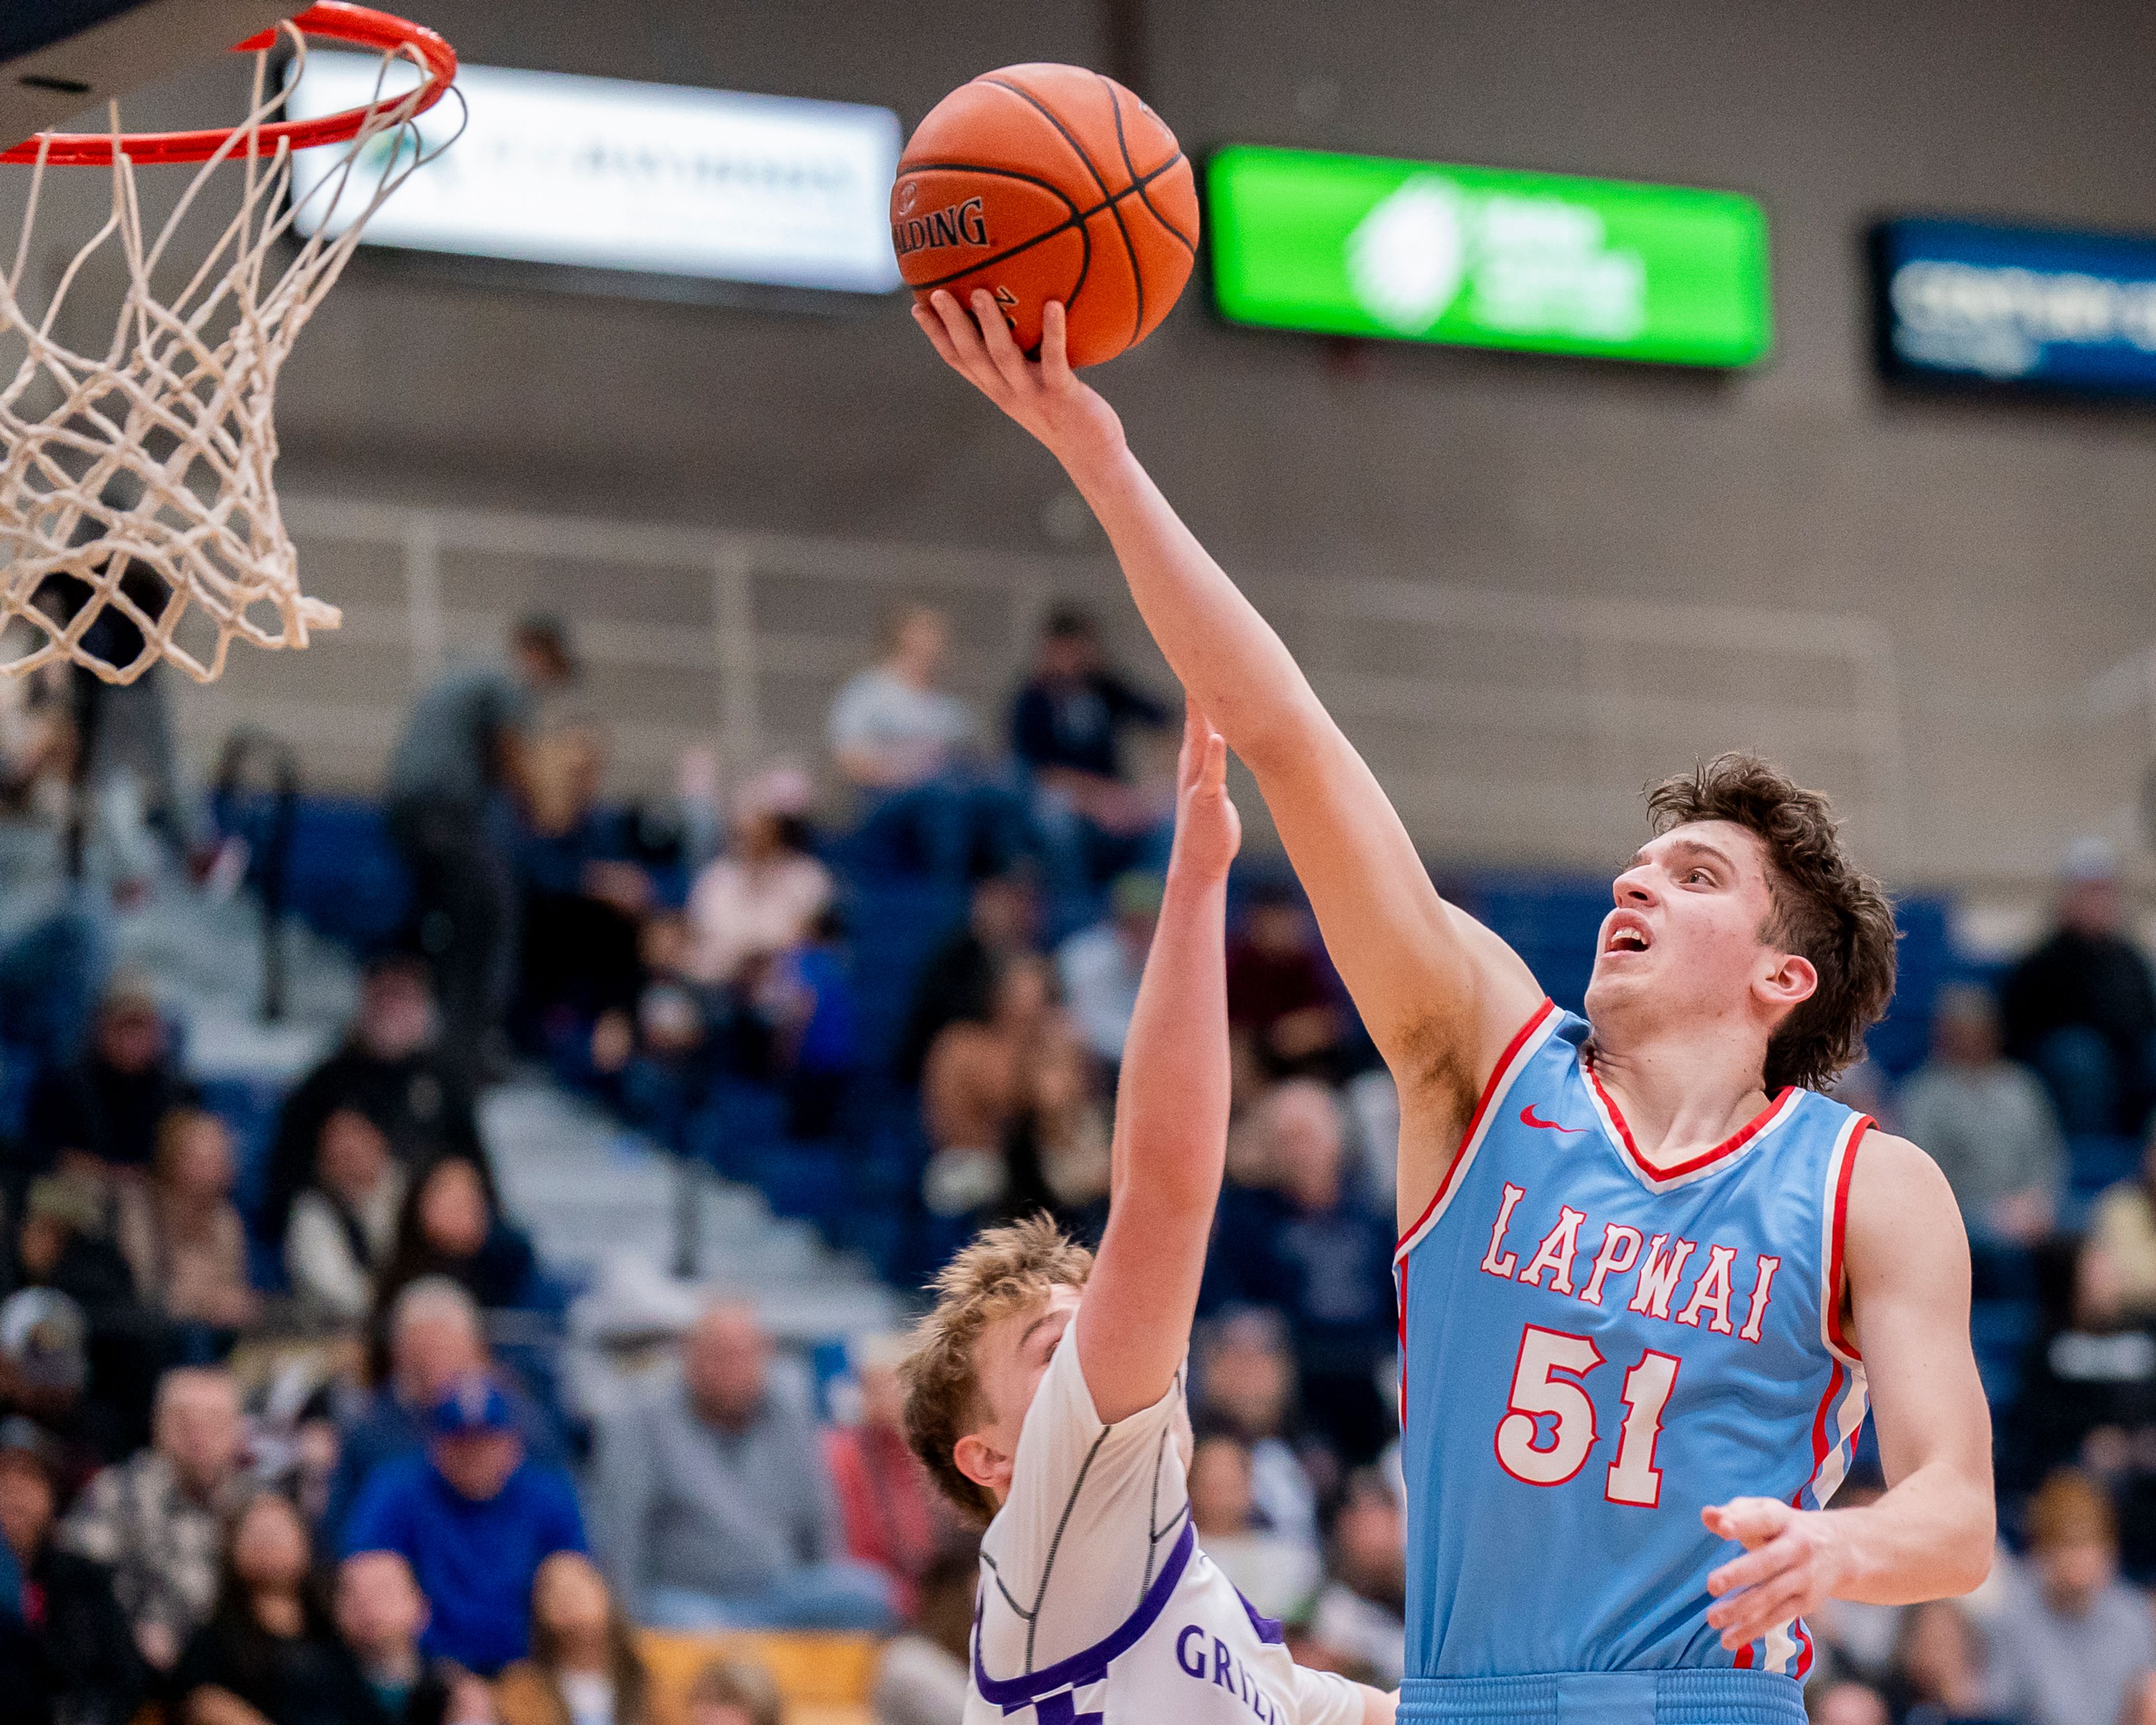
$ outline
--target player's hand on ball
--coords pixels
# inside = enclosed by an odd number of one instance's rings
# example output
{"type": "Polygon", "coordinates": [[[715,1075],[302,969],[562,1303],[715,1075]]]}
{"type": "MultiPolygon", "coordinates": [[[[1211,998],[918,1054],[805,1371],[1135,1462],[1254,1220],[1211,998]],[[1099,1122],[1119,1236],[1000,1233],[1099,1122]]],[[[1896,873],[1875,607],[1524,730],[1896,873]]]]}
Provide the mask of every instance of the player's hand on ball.
{"type": "Polygon", "coordinates": [[[1050,301],[1045,309],[1040,361],[1029,362],[1019,347],[993,297],[985,289],[974,291],[970,311],[946,290],[932,293],[932,310],[916,303],[912,315],[944,360],[1070,468],[1120,453],[1125,439],[1120,420],[1104,398],[1075,377],[1067,360],[1065,315],[1061,303],[1050,301]]]}
{"type": "Polygon", "coordinates": [[[1747,1554],[1717,1568],[1707,1578],[1708,1592],[1718,1600],[1707,1612],[1707,1623],[1720,1632],[1722,1647],[1732,1651],[1818,1608],[1846,1578],[1850,1565],[1832,1515],[1798,1510],[1774,1498],[1746,1497],[1702,1509],[1702,1520],[1711,1532],[1744,1545],[1747,1554]]]}
{"type": "Polygon", "coordinates": [[[1224,788],[1227,744],[1194,701],[1186,701],[1186,720],[1178,768],[1178,818],[1170,868],[1209,880],[1224,876],[1239,848],[1241,832],[1239,812],[1224,788]]]}

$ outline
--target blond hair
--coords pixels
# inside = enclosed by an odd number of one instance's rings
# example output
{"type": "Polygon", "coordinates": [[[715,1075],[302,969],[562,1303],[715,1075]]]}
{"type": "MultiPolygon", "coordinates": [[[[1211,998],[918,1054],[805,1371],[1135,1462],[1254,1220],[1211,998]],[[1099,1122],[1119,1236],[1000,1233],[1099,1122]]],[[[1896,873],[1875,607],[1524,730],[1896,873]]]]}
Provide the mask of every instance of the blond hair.
{"type": "Polygon", "coordinates": [[[913,1332],[911,1350],[900,1367],[906,1393],[904,1419],[907,1441],[944,1496],[968,1516],[985,1523],[997,1507],[987,1491],[958,1470],[954,1447],[973,1425],[979,1391],[974,1348],[988,1325],[1044,1300],[1056,1285],[1083,1288],[1092,1268],[1092,1254],[1065,1236],[1046,1214],[1042,1214],[983,1231],[947,1264],[932,1283],[937,1301],[913,1332]]]}

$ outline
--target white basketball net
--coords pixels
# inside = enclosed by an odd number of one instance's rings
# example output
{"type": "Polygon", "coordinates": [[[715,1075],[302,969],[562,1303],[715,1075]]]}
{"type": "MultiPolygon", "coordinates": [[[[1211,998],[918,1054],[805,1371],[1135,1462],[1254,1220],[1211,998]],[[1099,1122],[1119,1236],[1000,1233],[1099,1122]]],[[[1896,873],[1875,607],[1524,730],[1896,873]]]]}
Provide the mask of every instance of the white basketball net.
{"type": "Polygon", "coordinates": [[[292,153],[285,140],[262,150],[258,129],[276,117],[306,52],[303,36],[285,24],[297,60],[282,89],[269,92],[269,54],[257,54],[249,117],[194,176],[155,234],[146,234],[132,162],[116,148],[110,213],[38,305],[24,304],[26,269],[47,166],[40,146],[12,267],[0,280],[0,367],[18,342],[24,350],[0,393],[0,668],[17,675],[67,658],[113,683],[130,683],[161,659],[204,683],[218,676],[235,637],[265,648],[305,648],[311,629],[337,627],[339,610],[299,591],[295,548],[282,524],[271,475],[278,449],[272,411],[278,374],[300,331],[341,270],[372,211],[426,159],[412,120],[421,91],[384,95],[398,54],[383,54],[373,109],[331,171],[294,201],[292,153]],[[86,266],[110,247],[125,266],[126,287],[111,345],[101,356],[76,352],[54,335],[70,294],[84,293],[86,266]],[[152,291],[153,273],[180,274],[167,253],[211,182],[236,182],[239,206],[200,264],[167,301],[152,291]],[[140,652],[102,656],[114,637],[130,644],[139,630],[140,652]],[[135,625],[91,633],[108,612],[135,625]]]}

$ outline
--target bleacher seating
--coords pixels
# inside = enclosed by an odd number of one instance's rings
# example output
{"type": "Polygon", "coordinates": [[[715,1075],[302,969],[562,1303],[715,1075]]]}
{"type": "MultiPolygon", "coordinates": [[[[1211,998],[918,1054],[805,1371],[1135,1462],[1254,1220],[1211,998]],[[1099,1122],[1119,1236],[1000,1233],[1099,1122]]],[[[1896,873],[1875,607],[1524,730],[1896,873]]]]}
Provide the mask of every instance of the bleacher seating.
{"type": "MultiPolygon", "coordinates": [[[[786,1137],[781,1099],[752,1085],[727,1080],[685,1112],[639,1122],[722,1176],[759,1187],[776,1214],[813,1222],[834,1246],[859,1252],[884,1276],[902,1285],[916,1279],[951,1244],[918,1203],[918,1177],[927,1155],[914,1097],[891,1078],[891,1058],[921,964],[966,916],[965,894],[952,885],[891,872],[843,840],[823,853],[839,879],[865,1058],[842,1142],[801,1143],[786,1137]]],[[[351,798],[305,798],[299,807],[286,888],[293,910],[326,935],[364,950],[393,935],[406,898],[401,866],[374,805],[351,798]]],[[[1482,870],[1447,880],[1447,890],[1517,949],[1561,1006],[1579,1010],[1593,961],[1596,932],[1610,901],[1606,880],[1482,870]]],[[[1902,985],[1892,1011],[1871,1039],[1874,1056],[1891,1076],[1903,1076],[1922,1059],[1932,999],[1942,982],[1968,972],[1950,950],[1945,901],[1915,896],[1900,901],[1902,985]]],[[[562,1050],[553,1063],[562,1082],[592,1090],[595,1081],[573,1051],[562,1050]]],[[[2077,1192],[2084,1161],[2092,1173],[2120,1166],[2115,1150],[2092,1151],[2076,1158],[2077,1192]]],[[[254,1100],[239,1098],[244,1148],[258,1145],[254,1100]]],[[[1091,913],[1093,906],[1050,906],[1050,922],[1068,927],[1091,913]]],[[[622,1105],[619,1086],[606,1099],[622,1105]]],[[[1252,871],[1277,873],[1260,861],[1252,871]]]]}
{"type": "MultiPolygon", "coordinates": [[[[804,1142],[787,1137],[783,1099],[765,1088],[731,1077],[655,1109],[634,1084],[607,1083],[591,1072],[578,1036],[550,1051],[555,1080],[624,1114],[680,1156],[761,1193],[773,1215],[809,1224],[834,1249],[855,1255],[891,1287],[913,1287],[957,1244],[957,1224],[929,1214],[919,1197],[927,1151],[915,1094],[896,1081],[892,1057],[922,964],[966,916],[966,895],[955,886],[891,873],[841,840],[823,852],[839,879],[865,1056],[849,1114],[832,1140],[804,1142]]],[[[291,910],[325,937],[358,952],[377,948],[396,935],[407,898],[403,871],[376,805],[350,798],[305,798],[298,808],[286,878],[291,910]]],[[[1445,891],[1512,943],[1563,1007],[1580,1009],[1609,890],[1604,880],[1485,870],[1446,877],[1445,891]]],[[[1903,1077],[1924,1058],[1933,998],[1943,983],[1976,973],[1952,951],[1946,901],[1918,896],[1899,901],[1901,983],[1892,1011],[1869,1040],[1872,1058],[1890,1078],[1903,1077]]],[[[1980,1250],[1971,1327],[1988,1396],[1999,1409],[2013,1401],[2041,1318],[2026,1254],[1980,1250]]],[[[241,1207],[252,1215],[282,1093],[269,1080],[225,1075],[206,1086],[206,1098],[232,1125],[241,1164],[241,1207]]],[[[2130,1139],[2076,1138],[2070,1144],[2071,1181],[2066,1220],[2081,1222],[2097,1194],[2137,1169],[2139,1147],[2130,1139]]],[[[30,1059],[0,1060],[0,1113],[19,1104],[30,1059]]],[[[262,1286],[281,1286],[283,1265],[258,1245],[254,1268],[262,1286]]],[[[1280,865],[1258,860],[1239,870],[1238,898],[1252,878],[1279,879],[1280,865]]],[[[1050,921],[1067,927],[1096,913],[1095,906],[1050,906],[1050,921]]],[[[685,882],[670,877],[665,896],[677,902],[685,882]]]]}
{"type": "Polygon", "coordinates": [[[2102,1135],[2078,1135],[2070,1137],[2067,1143],[2070,1196],[2078,1207],[2085,1209],[2107,1187],[2136,1177],[2141,1161],[2141,1145],[2132,1137],[2102,1135]]]}
{"type": "Polygon", "coordinates": [[[878,1643],[874,1636],[855,1634],[796,1632],[733,1632],[696,1634],[644,1630],[639,1635],[639,1645],[653,1679],[651,1725],[686,1725],[686,1694],[698,1673],[716,1658],[742,1657],[759,1663],[768,1671],[786,1701],[788,1725],[870,1725],[870,1702],[878,1643]]]}

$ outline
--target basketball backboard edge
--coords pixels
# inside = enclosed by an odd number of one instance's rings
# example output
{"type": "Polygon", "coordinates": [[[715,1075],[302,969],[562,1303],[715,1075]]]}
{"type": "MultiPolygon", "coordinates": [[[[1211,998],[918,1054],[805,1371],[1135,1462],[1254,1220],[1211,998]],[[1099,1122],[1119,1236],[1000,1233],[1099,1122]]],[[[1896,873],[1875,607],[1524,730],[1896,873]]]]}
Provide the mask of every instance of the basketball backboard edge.
{"type": "Polygon", "coordinates": [[[103,129],[100,105],[223,51],[303,8],[306,0],[60,0],[54,5],[0,8],[0,150],[74,120],[86,128],[103,129]]]}

